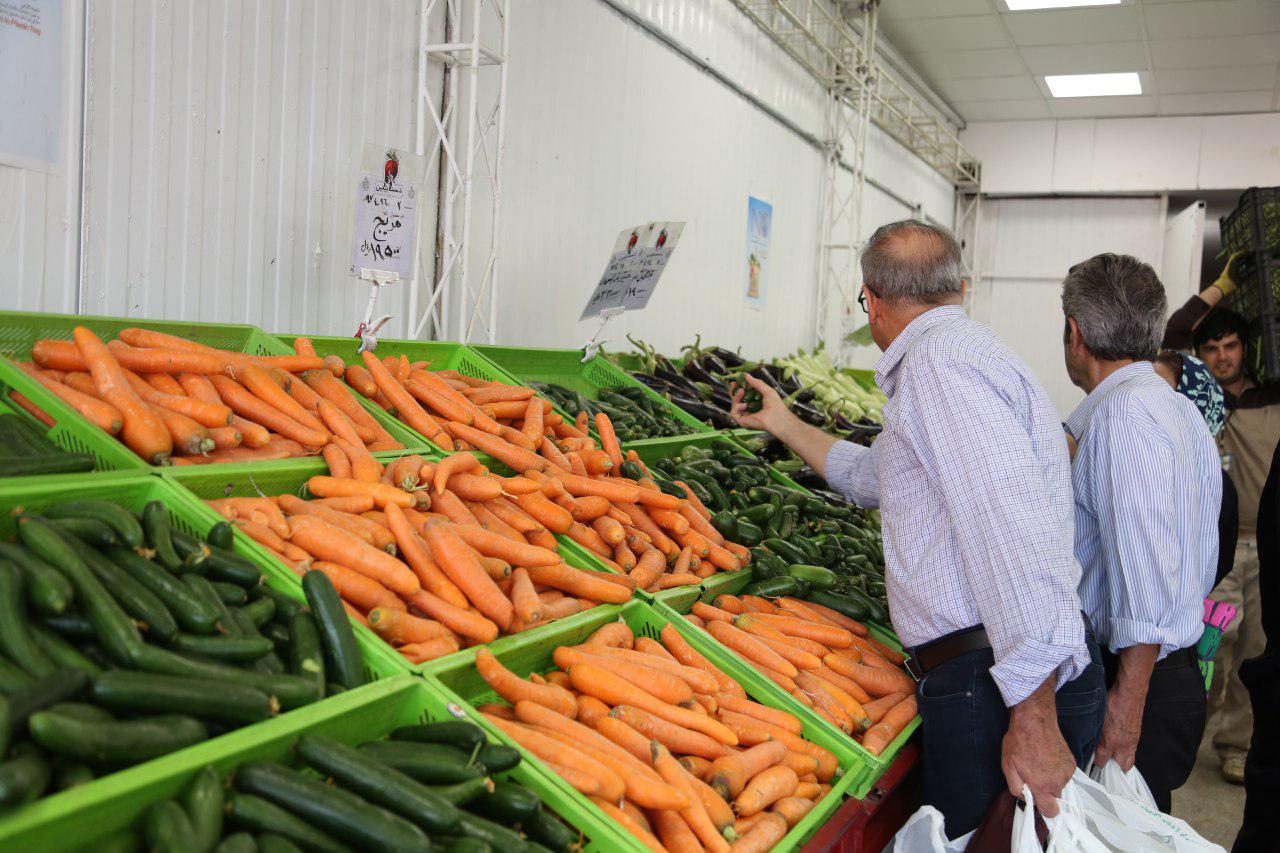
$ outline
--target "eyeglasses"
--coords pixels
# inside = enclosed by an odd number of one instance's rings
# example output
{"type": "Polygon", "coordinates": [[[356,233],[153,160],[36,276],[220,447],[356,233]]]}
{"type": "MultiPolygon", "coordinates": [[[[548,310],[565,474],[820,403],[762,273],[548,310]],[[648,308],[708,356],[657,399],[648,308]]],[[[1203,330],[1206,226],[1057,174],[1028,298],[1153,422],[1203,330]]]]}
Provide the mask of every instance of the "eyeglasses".
{"type": "Polygon", "coordinates": [[[866,298],[866,293],[868,292],[875,293],[868,286],[864,285],[860,290],[857,301],[863,311],[869,315],[869,310],[866,298]]]}

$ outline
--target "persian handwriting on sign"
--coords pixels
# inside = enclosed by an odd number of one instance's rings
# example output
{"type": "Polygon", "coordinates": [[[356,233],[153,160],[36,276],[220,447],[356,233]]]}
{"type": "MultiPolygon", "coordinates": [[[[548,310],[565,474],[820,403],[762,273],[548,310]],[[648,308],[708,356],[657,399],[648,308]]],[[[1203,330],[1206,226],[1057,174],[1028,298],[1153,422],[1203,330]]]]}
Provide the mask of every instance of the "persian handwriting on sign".
{"type": "Polygon", "coordinates": [[[684,222],[653,222],[620,232],[610,259],[588,302],[581,315],[580,320],[597,316],[609,309],[635,310],[644,308],[652,294],[679,239],[684,226],[684,222]]]}
{"type": "Polygon", "coordinates": [[[398,182],[394,171],[386,168],[383,175],[368,173],[361,175],[358,182],[355,209],[351,274],[357,277],[362,268],[398,273],[402,280],[412,278],[414,234],[416,226],[416,210],[417,188],[414,183],[398,182]]]}

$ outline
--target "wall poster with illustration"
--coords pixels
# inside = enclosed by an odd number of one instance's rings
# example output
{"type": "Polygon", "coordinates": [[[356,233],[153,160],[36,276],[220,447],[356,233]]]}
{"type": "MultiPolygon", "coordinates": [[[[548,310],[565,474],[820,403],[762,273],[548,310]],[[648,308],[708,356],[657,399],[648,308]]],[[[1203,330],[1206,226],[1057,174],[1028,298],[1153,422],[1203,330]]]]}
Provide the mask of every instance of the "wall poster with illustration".
{"type": "Polygon", "coordinates": [[[748,198],[746,257],[746,284],[743,297],[749,307],[762,308],[766,305],[768,264],[772,229],[772,205],[754,197],[748,198]]]}

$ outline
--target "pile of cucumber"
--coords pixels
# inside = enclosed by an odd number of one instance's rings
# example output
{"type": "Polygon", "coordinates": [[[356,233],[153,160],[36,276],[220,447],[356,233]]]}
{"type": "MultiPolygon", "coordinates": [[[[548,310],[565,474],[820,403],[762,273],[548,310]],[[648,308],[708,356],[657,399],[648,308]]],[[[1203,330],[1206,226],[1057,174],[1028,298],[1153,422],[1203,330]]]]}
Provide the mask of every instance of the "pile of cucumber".
{"type": "Polygon", "coordinates": [[[713,514],[711,523],[727,539],[752,549],[753,580],[743,592],[764,597],[795,596],[819,602],[854,619],[889,625],[885,599],[884,560],[878,521],[874,514],[831,496],[797,491],[772,478],[768,466],[755,456],[723,438],[707,446],[689,445],[677,456],[660,460],[647,466],[664,491],[678,479],[688,485],[713,514]]]}
{"type": "Polygon", "coordinates": [[[0,477],[83,472],[94,470],[94,459],[89,453],[72,453],[55,446],[47,437],[44,431],[23,416],[12,412],[2,412],[0,416],[0,477]]]}
{"type": "Polygon", "coordinates": [[[139,516],[110,501],[69,502],[16,518],[18,542],[0,542],[0,814],[128,765],[137,764],[363,683],[365,676],[350,623],[326,576],[313,572],[303,581],[311,607],[265,585],[257,567],[231,550],[231,528],[224,522],[213,527],[205,542],[171,525],[161,502],[149,502],[139,516]]]}
{"type": "Polygon", "coordinates": [[[559,385],[532,382],[528,385],[550,399],[567,412],[574,416],[583,411],[587,412],[593,424],[595,415],[600,412],[607,413],[619,439],[624,442],[659,437],[670,437],[696,433],[696,429],[675,418],[669,410],[654,401],[641,387],[623,387],[599,390],[597,399],[588,398],[582,394],[559,385]]]}
{"type": "Polygon", "coordinates": [[[521,759],[516,749],[487,742],[484,731],[470,722],[448,721],[397,728],[387,740],[370,741],[355,748],[318,733],[303,734],[294,745],[295,766],[259,760],[235,768],[228,791],[212,768],[201,769],[178,798],[153,805],[134,826],[94,849],[135,850],[143,840],[148,850],[160,853],[291,853],[302,850],[335,853],[354,850],[405,851],[447,850],[462,853],[569,851],[580,848],[580,835],[549,811],[536,793],[511,780],[491,778],[515,767],[521,759]]]}

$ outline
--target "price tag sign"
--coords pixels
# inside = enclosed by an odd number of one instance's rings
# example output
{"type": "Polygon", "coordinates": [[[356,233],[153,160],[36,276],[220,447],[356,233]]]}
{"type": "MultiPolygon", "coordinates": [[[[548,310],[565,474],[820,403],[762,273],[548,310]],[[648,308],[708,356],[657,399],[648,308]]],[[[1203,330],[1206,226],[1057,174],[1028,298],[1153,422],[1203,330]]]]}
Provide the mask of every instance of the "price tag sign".
{"type": "Polygon", "coordinates": [[[362,269],[397,274],[400,280],[408,281],[414,277],[415,245],[417,234],[417,207],[420,197],[423,158],[401,150],[366,144],[356,180],[350,276],[360,278],[362,269]]]}
{"type": "Polygon", "coordinates": [[[651,222],[619,233],[610,259],[579,319],[583,320],[620,310],[633,310],[645,308],[683,231],[684,222],[651,222]]]}

